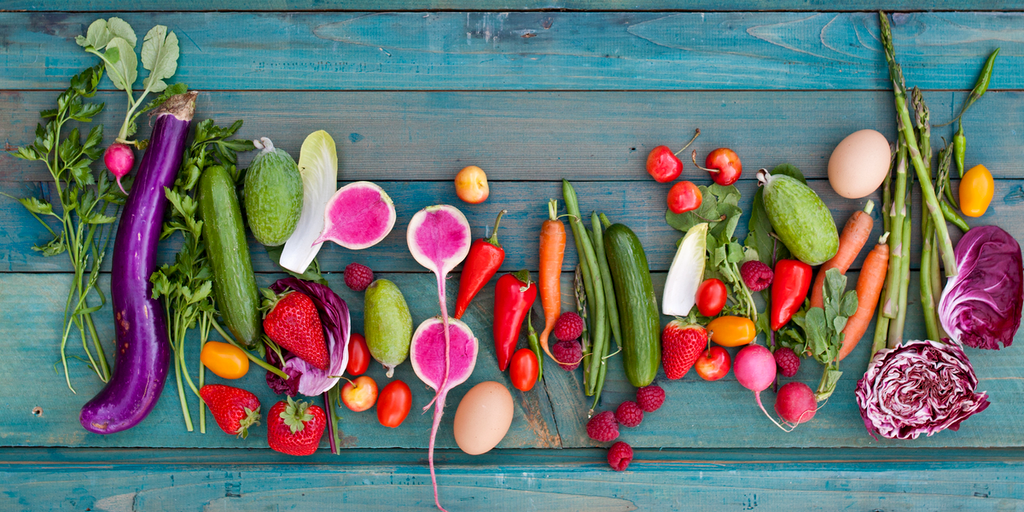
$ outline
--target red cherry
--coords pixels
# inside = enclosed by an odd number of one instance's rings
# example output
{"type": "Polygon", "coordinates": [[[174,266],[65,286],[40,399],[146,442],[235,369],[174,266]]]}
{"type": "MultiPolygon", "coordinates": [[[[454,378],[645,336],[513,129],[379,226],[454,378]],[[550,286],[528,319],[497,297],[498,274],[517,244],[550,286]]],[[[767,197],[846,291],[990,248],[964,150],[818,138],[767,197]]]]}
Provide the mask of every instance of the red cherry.
{"type": "Polygon", "coordinates": [[[702,202],[702,194],[698,187],[693,183],[689,181],[682,181],[673,185],[669,191],[667,197],[667,203],[669,210],[674,213],[679,214],[699,208],[702,202]]]}
{"type": "Polygon", "coordinates": [[[647,171],[658,183],[664,183],[672,181],[679,177],[683,169],[683,164],[676,156],[668,146],[661,145],[654,148],[649,154],[646,164],[647,171]]]}
{"type": "MultiPolygon", "coordinates": [[[[727,186],[734,184],[742,174],[742,164],[737,154],[733,151],[727,148],[718,148],[709,153],[705,162],[705,167],[698,167],[709,172],[713,180],[720,185],[727,186]]],[[[695,165],[697,165],[695,160],[696,152],[694,151],[692,155],[695,165]]]]}
{"type": "Polygon", "coordinates": [[[728,352],[724,348],[717,346],[712,346],[711,348],[702,352],[695,362],[694,367],[699,376],[708,381],[714,381],[722,378],[728,373],[731,367],[731,358],[728,352]]]}

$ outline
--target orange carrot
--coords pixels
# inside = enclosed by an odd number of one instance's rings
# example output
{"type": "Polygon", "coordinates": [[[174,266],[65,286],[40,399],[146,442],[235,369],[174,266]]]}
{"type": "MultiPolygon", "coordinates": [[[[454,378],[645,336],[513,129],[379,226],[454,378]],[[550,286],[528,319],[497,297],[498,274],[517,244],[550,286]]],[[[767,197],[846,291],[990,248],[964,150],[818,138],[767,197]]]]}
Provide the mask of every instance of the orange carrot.
{"type": "Polygon", "coordinates": [[[854,315],[849,318],[843,331],[844,337],[837,360],[842,360],[851,352],[862,337],[874,315],[875,311],[886,277],[888,264],[889,248],[885,241],[889,233],[883,235],[873,250],[869,252],[862,267],[856,287],[856,291],[858,299],[858,308],[854,315]]]}
{"type": "Polygon", "coordinates": [[[566,242],[566,231],[564,225],[557,217],[557,199],[551,199],[548,204],[549,212],[549,219],[543,222],[540,237],[540,246],[539,276],[538,287],[545,318],[545,326],[539,337],[540,346],[548,356],[557,361],[549,349],[548,339],[561,312],[561,301],[560,278],[566,242]]]}
{"type": "Polygon", "coordinates": [[[873,220],[870,215],[875,203],[869,199],[863,211],[857,211],[851,216],[845,225],[840,238],[838,251],[834,257],[822,265],[819,269],[811,290],[811,298],[810,303],[811,307],[823,308],[823,289],[826,270],[836,268],[844,275],[864,246],[873,227],[873,220]]]}

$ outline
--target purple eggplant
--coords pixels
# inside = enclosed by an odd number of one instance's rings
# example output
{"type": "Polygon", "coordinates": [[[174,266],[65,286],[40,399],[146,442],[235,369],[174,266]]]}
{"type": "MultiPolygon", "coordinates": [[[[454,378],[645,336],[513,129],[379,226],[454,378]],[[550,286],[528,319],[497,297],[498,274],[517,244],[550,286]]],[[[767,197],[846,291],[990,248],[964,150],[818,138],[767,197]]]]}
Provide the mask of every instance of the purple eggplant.
{"type": "Polygon", "coordinates": [[[149,414],[157,402],[165,383],[171,351],[163,308],[159,301],[152,298],[150,277],[156,269],[156,253],[167,203],[165,188],[172,187],[182,160],[191,121],[194,113],[196,92],[191,92],[171,97],[157,112],[149,145],[142,159],[133,185],[124,207],[115,239],[112,259],[111,298],[115,322],[115,365],[109,382],[95,397],[83,406],[79,421],[87,431],[102,434],[115,433],[135,426],[149,414]]]}

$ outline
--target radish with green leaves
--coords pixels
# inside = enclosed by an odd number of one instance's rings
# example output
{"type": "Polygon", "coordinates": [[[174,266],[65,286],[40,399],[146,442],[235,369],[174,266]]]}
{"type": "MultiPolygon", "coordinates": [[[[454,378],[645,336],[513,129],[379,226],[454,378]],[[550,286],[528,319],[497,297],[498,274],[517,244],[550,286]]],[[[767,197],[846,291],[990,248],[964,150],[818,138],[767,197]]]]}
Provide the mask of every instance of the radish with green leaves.
{"type": "Polygon", "coordinates": [[[457,320],[449,320],[446,303],[445,276],[467,257],[471,243],[471,235],[469,223],[461,211],[451,205],[436,205],[423,208],[412,217],[407,232],[407,241],[410,251],[417,262],[434,273],[437,279],[439,302],[441,313],[440,326],[436,319],[427,321],[420,325],[413,337],[410,349],[413,368],[419,378],[436,391],[436,396],[424,409],[433,404],[435,409],[428,451],[428,457],[436,504],[440,510],[444,510],[439,503],[433,461],[433,453],[436,435],[442,415],[446,396],[449,390],[467,379],[475,366],[477,343],[468,327],[457,320]],[[454,337],[449,327],[453,325],[457,328],[454,337]]]}

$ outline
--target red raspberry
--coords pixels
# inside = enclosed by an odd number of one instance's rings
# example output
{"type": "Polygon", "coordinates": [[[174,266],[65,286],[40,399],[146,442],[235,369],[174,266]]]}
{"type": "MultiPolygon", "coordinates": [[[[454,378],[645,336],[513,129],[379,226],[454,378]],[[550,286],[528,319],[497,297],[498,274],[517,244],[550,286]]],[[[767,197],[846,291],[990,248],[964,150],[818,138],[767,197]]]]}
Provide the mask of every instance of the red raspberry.
{"type": "Polygon", "coordinates": [[[795,376],[799,369],[800,365],[800,358],[792,349],[785,347],[780,347],[774,353],[774,358],[781,374],[787,378],[795,376]]]}
{"type": "Polygon", "coordinates": [[[368,267],[364,265],[356,263],[351,263],[344,269],[344,283],[352,290],[358,292],[364,291],[373,281],[374,276],[372,270],[368,267]]]}
{"type": "Polygon", "coordinates": [[[752,260],[743,264],[740,270],[741,276],[744,282],[751,291],[761,291],[768,288],[771,284],[774,276],[772,269],[769,266],[758,260],[752,260]]]}
{"type": "Polygon", "coordinates": [[[588,436],[595,441],[604,442],[609,442],[615,439],[619,436],[618,424],[615,415],[612,411],[604,411],[592,417],[588,422],[586,428],[588,436]]]}
{"type": "Polygon", "coordinates": [[[584,325],[583,319],[576,312],[565,312],[559,316],[553,329],[553,333],[556,338],[561,341],[569,341],[578,339],[582,333],[584,325]]]}
{"type": "Polygon", "coordinates": [[[665,390],[656,384],[652,384],[647,386],[637,389],[637,403],[643,411],[648,413],[656,411],[665,402],[665,390]]]}
{"type": "Polygon", "coordinates": [[[623,426],[630,427],[636,427],[643,421],[643,411],[637,403],[632,401],[626,401],[620,404],[615,413],[616,418],[623,426]]]}
{"type": "Polygon", "coordinates": [[[620,441],[612,445],[608,453],[608,461],[611,467],[616,471],[623,471],[627,469],[633,458],[633,451],[630,445],[625,442],[620,441]]]}
{"type": "Polygon", "coordinates": [[[582,351],[582,347],[578,341],[573,340],[569,341],[558,341],[552,348],[552,353],[560,363],[559,366],[566,371],[572,371],[579,367],[581,360],[583,356],[582,351]]]}

